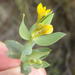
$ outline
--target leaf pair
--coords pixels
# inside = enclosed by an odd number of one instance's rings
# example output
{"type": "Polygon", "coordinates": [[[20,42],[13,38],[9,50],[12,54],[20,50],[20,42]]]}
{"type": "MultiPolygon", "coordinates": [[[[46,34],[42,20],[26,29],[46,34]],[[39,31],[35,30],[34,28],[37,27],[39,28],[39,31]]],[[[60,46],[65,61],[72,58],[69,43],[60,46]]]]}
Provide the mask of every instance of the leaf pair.
{"type": "MultiPolygon", "coordinates": [[[[30,66],[31,67],[32,66],[36,68],[45,68],[49,66],[49,64],[47,62],[43,61],[42,60],[49,54],[51,50],[48,48],[39,48],[37,49],[33,49],[32,54],[30,55],[23,55],[22,58],[22,63],[28,67],[30,66]]],[[[25,67],[25,72],[28,68],[25,67]]],[[[24,66],[21,68],[24,69],[24,66]]]]}

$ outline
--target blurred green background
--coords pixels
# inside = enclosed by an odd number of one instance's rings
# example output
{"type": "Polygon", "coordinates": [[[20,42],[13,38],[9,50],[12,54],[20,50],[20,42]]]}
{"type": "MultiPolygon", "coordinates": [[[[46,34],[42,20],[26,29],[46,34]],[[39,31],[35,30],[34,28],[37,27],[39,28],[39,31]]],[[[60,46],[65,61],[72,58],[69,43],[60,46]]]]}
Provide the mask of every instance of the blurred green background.
{"type": "Polygon", "coordinates": [[[75,75],[75,0],[0,0],[0,39],[1,41],[10,40],[15,40],[19,41],[23,43],[23,40],[21,40],[19,35],[18,32],[19,26],[21,22],[22,17],[22,13],[25,13],[26,14],[26,18],[25,20],[26,24],[28,27],[28,28],[33,24],[35,23],[37,15],[36,12],[36,8],[37,4],[41,2],[45,5],[47,6],[47,8],[55,9],[56,11],[55,10],[55,15],[53,19],[52,24],[54,27],[54,32],[57,31],[65,32],[67,35],[67,36],[63,38],[63,39],[51,46],[49,47],[53,49],[51,53],[45,60],[47,60],[50,64],[51,62],[51,66],[46,69],[48,74],[49,75],[75,75]]]}

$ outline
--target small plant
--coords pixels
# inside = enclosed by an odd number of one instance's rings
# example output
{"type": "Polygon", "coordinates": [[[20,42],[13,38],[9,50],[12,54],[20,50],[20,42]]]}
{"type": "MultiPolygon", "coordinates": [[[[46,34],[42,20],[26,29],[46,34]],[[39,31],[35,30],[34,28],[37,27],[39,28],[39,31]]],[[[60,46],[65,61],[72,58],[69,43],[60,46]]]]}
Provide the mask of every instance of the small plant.
{"type": "Polygon", "coordinates": [[[35,23],[36,24],[33,24],[31,28],[28,30],[27,26],[26,26],[24,21],[25,15],[24,13],[23,16],[22,21],[20,25],[19,32],[20,35],[23,40],[27,40],[28,41],[24,44],[22,44],[18,42],[13,40],[9,40],[5,41],[6,44],[9,50],[8,55],[13,58],[16,58],[21,60],[21,72],[25,74],[26,75],[28,75],[31,70],[31,67],[38,68],[45,68],[49,66],[50,64],[49,65],[46,61],[42,60],[45,58],[50,54],[51,50],[51,49],[45,46],[49,46],[55,43],[67,34],[61,32],[57,32],[53,33],[53,25],[51,25],[51,22],[53,18],[54,14],[54,12],[50,9],[46,9],[46,7],[42,5],[42,3],[40,3],[39,5],[38,3],[37,10],[37,17],[38,15],[37,20],[35,23]],[[43,46],[40,48],[35,48],[37,49],[32,48],[35,46],[36,43],[38,46],[43,46]],[[46,47],[43,47],[44,46],[46,47]]]}

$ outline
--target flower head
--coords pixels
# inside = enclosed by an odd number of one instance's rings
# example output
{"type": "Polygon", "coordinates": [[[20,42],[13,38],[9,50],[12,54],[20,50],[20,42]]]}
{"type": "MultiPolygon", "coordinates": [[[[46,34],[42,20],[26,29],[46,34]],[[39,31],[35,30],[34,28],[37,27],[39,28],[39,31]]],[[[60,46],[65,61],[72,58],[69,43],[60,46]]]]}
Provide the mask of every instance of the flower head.
{"type": "Polygon", "coordinates": [[[38,24],[36,29],[35,27],[35,29],[32,33],[32,38],[38,37],[44,35],[49,34],[53,32],[53,26],[51,25],[45,25],[39,24],[38,24]]]}
{"type": "Polygon", "coordinates": [[[41,2],[39,5],[38,3],[37,10],[38,16],[38,20],[39,20],[43,17],[47,15],[49,13],[53,11],[50,9],[46,9],[46,6],[43,6],[41,2]]]}

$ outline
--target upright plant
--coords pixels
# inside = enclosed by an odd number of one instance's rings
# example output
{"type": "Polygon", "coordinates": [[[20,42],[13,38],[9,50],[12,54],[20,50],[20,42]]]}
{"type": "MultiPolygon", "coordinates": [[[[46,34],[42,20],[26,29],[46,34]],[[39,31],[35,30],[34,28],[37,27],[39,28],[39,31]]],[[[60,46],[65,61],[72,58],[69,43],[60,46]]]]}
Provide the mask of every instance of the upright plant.
{"type": "Polygon", "coordinates": [[[24,13],[23,16],[22,21],[20,25],[19,32],[20,35],[23,40],[27,40],[28,41],[24,44],[22,44],[18,42],[13,40],[9,40],[5,41],[6,44],[8,48],[9,49],[8,54],[10,57],[20,59],[21,61],[21,72],[25,74],[26,75],[28,75],[31,70],[31,67],[38,68],[45,68],[49,66],[51,64],[49,64],[45,61],[42,59],[46,58],[51,51],[51,49],[45,46],[49,46],[55,43],[63,37],[65,36],[65,33],[59,32],[57,32],[53,33],[53,25],[51,25],[51,22],[53,18],[54,14],[54,12],[50,9],[46,9],[46,7],[42,5],[42,3],[40,3],[39,5],[38,3],[37,10],[37,17],[38,15],[37,20],[35,23],[36,24],[33,24],[31,28],[28,30],[27,26],[26,26],[24,21],[25,15],[24,13]],[[38,46],[43,46],[40,48],[35,48],[37,49],[32,48],[35,46],[36,43],[38,46]],[[44,46],[46,47],[43,47],[44,46]]]}

